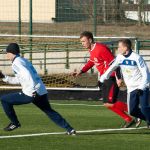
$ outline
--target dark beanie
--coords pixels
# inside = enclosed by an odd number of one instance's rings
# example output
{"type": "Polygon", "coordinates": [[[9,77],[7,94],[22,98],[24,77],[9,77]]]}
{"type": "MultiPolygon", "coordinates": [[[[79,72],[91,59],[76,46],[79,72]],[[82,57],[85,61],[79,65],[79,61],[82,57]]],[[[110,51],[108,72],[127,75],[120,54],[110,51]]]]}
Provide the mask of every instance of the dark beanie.
{"type": "Polygon", "coordinates": [[[18,44],[16,43],[10,43],[6,48],[6,52],[9,53],[15,54],[16,55],[20,53],[20,49],[18,44]]]}

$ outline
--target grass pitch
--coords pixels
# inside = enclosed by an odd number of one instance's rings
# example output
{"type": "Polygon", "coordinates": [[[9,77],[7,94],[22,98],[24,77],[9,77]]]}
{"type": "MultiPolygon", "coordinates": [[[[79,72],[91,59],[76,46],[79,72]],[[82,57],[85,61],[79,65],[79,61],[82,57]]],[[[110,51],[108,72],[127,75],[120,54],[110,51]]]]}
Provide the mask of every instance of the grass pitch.
{"type": "MultiPolygon", "coordinates": [[[[37,108],[32,104],[16,106],[15,109],[19,119],[22,125],[22,127],[11,132],[7,132],[3,131],[3,127],[5,127],[9,122],[2,109],[0,109],[0,142],[0,148],[3,150],[65,150],[111,150],[150,150],[150,130],[146,129],[122,130],[117,130],[123,122],[122,119],[117,116],[112,112],[108,110],[102,106],[101,102],[73,101],[51,101],[53,108],[57,111],[67,120],[68,120],[77,131],[85,131],[85,132],[76,134],[78,136],[68,136],[62,133],[65,131],[57,126],[51,121],[37,108]],[[38,133],[57,133],[54,135],[44,135],[29,137],[31,136],[23,137],[22,136],[25,135],[40,134],[38,133]],[[96,132],[86,132],[88,130],[97,130],[101,130],[96,132]],[[12,137],[10,136],[23,135],[18,137],[12,137]],[[108,129],[115,129],[109,132],[108,129]],[[64,105],[58,105],[58,103],[62,104],[64,105]],[[105,129],[102,132],[101,129],[105,129]],[[60,132],[62,134],[56,134],[60,132]]],[[[140,126],[145,126],[145,122],[140,126]]]]}

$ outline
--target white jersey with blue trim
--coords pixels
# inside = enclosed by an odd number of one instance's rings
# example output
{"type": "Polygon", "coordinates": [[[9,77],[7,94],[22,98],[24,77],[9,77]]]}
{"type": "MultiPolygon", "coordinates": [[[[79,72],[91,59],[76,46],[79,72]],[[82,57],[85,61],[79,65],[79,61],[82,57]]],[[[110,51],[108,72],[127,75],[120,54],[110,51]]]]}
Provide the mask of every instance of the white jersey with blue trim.
{"type": "Polygon", "coordinates": [[[13,60],[12,64],[12,68],[14,72],[15,76],[16,77],[4,76],[6,77],[2,80],[5,82],[7,82],[11,84],[21,84],[22,88],[22,92],[26,95],[31,96],[33,96],[33,93],[36,92],[40,95],[43,95],[47,93],[47,92],[46,88],[41,79],[34,68],[32,64],[26,59],[19,56],[18,56],[13,60]]]}
{"type": "Polygon", "coordinates": [[[125,55],[118,54],[114,62],[113,63],[105,73],[104,76],[104,78],[108,79],[110,75],[111,72],[119,66],[120,66],[123,76],[125,83],[127,86],[128,93],[129,92],[131,92],[136,89],[141,89],[143,90],[149,86],[150,78],[150,74],[147,66],[145,62],[141,56],[136,53],[132,51],[131,52],[128,57],[124,56],[125,55]]]}

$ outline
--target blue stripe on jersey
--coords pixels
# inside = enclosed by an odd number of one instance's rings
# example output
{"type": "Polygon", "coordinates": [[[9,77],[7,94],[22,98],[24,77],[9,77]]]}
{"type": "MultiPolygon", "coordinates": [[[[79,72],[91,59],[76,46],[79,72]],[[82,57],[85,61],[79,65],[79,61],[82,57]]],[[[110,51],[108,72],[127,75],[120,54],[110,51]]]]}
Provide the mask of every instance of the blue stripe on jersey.
{"type": "Polygon", "coordinates": [[[17,67],[14,63],[13,67],[13,71],[16,75],[18,71],[19,73],[20,71],[19,67],[17,67]]]}
{"type": "Polygon", "coordinates": [[[132,60],[125,59],[122,63],[118,64],[120,65],[124,65],[133,66],[137,66],[137,65],[136,61],[132,60]]]}
{"type": "Polygon", "coordinates": [[[145,66],[144,61],[142,57],[141,56],[138,60],[141,67],[142,68],[145,66]]]}

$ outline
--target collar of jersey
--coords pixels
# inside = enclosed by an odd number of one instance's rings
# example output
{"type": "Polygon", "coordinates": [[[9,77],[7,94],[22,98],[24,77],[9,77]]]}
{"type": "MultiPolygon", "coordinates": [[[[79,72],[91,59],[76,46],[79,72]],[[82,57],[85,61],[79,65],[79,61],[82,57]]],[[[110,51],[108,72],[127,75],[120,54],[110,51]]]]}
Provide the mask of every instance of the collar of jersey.
{"type": "Polygon", "coordinates": [[[16,55],[12,61],[12,64],[16,58],[20,56],[21,55],[16,55]]]}
{"type": "Polygon", "coordinates": [[[93,47],[90,51],[93,51],[96,45],[96,42],[93,47]]]}
{"type": "Polygon", "coordinates": [[[133,51],[131,49],[127,55],[124,55],[124,57],[128,58],[131,54],[133,51]]]}

